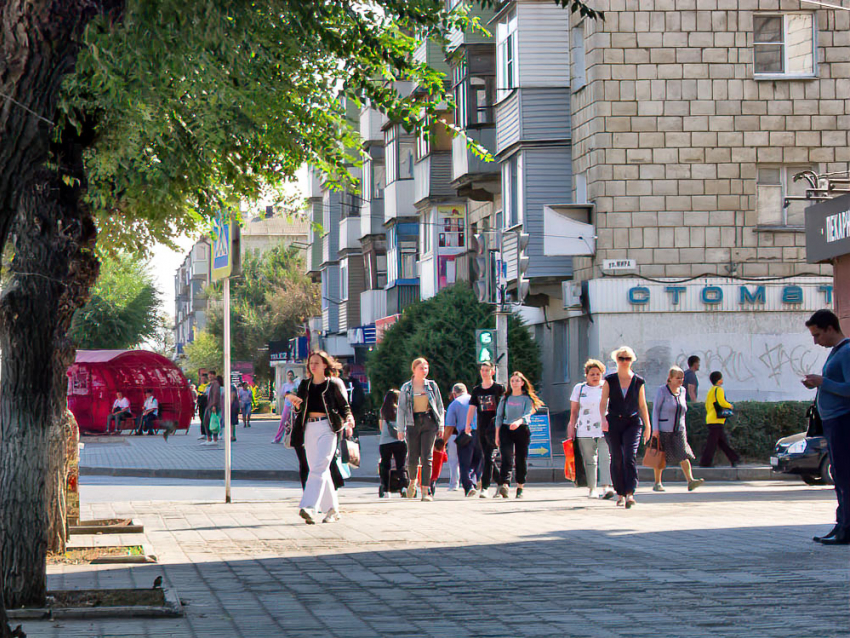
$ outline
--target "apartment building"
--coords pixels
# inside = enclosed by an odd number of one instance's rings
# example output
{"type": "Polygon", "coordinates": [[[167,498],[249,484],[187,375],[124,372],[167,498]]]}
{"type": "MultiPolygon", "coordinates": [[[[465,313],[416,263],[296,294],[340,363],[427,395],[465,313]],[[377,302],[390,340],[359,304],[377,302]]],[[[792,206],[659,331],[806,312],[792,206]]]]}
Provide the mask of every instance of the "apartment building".
{"type": "Polygon", "coordinates": [[[203,288],[211,282],[211,244],[208,238],[203,237],[194,244],[175,274],[175,322],[174,327],[176,356],[182,355],[185,345],[194,340],[195,334],[206,326],[207,301],[203,288]]]}
{"type": "Polygon", "coordinates": [[[682,364],[691,353],[703,357],[703,371],[722,370],[733,397],[769,400],[812,398],[800,385],[799,376],[818,369],[824,354],[813,347],[803,324],[810,311],[832,305],[831,267],[805,263],[804,201],[786,203],[785,196],[805,194],[805,182],[793,178],[803,171],[847,171],[850,158],[847,136],[850,114],[849,12],[777,0],[641,0],[609,0],[595,4],[606,12],[604,22],[571,17],[571,108],[575,199],[591,201],[597,248],[594,255],[574,257],[574,284],[565,297],[577,338],[570,342],[570,368],[577,377],[583,353],[604,354],[623,342],[632,345],[642,359],[641,369],[652,383],[661,383],[670,363],[682,364]]]}

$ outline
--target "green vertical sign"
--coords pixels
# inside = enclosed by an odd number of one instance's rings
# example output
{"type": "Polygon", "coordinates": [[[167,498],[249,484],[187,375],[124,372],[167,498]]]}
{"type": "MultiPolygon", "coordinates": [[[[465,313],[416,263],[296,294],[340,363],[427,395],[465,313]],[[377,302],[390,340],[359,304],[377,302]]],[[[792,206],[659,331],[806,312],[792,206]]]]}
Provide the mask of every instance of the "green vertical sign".
{"type": "Polygon", "coordinates": [[[487,362],[495,364],[496,360],[496,330],[476,330],[476,362],[479,364],[487,362]]]}

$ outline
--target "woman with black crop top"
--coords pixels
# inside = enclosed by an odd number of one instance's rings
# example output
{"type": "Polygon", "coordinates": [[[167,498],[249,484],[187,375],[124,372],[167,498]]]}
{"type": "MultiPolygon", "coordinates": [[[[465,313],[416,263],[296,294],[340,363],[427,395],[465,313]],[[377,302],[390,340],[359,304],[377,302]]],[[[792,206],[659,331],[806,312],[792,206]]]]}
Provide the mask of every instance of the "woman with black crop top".
{"type": "Polygon", "coordinates": [[[617,372],[607,375],[603,385],[600,412],[603,416],[602,427],[611,452],[611,470],[614,487],[618,495],[617,504],[630,508],[635,504],[634,493],[638,484],[637,467],[637,453],[641,436],[641,425],[643,425],[643,440],[647,443],[651,434],[651,425],[645,395],[645,381],[631,370],[632,363],[637,359],[634,352],[629,346],[622,346],[610,355],[617,363],[617,372]]]}
{"type": "Polygon", "coordinates": [[[337,449],[339,433],[344,429],[350,434],[354,425],[345,387],[336,375],[337,364],[326,352],[313,352],[308,359],[308,377],[302,381],[296,393],[288,393],[286,397],[298,412],[293,427],[291,443],[294,448],[303,445],[309,468],[309,472],[300,505],[300,516],[309,524],[316,523],[318,510],[325,514],[323,522],[330,523],[339,520],[339,505],[330,470],[337,449]]]}

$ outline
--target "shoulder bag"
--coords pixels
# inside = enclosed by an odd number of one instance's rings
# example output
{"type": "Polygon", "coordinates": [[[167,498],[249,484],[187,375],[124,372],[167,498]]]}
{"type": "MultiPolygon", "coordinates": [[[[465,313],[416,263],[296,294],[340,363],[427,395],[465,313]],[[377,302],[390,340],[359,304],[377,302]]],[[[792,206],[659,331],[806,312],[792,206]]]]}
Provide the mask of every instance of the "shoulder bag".
{"type": "Polygon", "coordinates": [[[464,448],[468,445],[473,441],[473,436],[467,433],[465,429],[460,430],[456,436],[455,443],[458,448],[464,448]]]}
{"type": "Polygon", "coordinates": [[[663,470],[666,466],[666,457],[660,440],[660,436],[656,437],[652,437],[649,444],[646,448],[642,464],[647,467],[659,470],[663,470]]]}

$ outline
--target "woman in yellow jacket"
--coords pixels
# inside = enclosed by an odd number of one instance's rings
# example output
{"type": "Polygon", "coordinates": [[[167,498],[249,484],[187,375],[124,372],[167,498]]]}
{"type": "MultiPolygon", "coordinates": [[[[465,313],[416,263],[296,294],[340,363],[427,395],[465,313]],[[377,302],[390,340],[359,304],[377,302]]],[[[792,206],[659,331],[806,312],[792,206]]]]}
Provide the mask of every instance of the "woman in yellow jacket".
{"type": "Polygon", "coordinates": [[[736,467],[740,458],[738,454],[731,446],[727,438],[724,425],[727,417],[718,414],[718,406],[722,410],[732,410],[733,405],[726,400],[723,385],[722,372],[715,371],[710,374],[711,387],[706,398],[706,421],[709,431],[708,438],[700,459],[700,467],[711,467],[716,448],[719,446],[729,460],[732,467],[736,467]]]}

